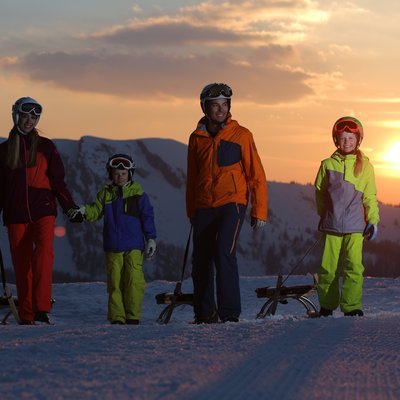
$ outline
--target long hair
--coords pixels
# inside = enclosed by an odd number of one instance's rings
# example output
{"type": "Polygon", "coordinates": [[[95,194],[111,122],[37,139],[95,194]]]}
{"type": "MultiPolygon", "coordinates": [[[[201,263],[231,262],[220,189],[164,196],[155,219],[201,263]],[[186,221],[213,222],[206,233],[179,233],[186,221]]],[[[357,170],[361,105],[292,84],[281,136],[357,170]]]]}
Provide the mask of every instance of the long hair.
{"type": "MultiPolygon", "coordinates": [[[[22,166],[21,153],[21,136],[18,131],[16,127],[13,127],[9,134],[7,142],[7,152],[5,158],[5,164],[8,168],[13,169],[17,168],[22,166]]],[[[27,138],[30,142],[29,157],[27,161],[27,167],[31,167],[36,165],[37,151],[39,139],[38,130],[34,129],[27,134],[27,138]]]]}
{"type": "Polygon", "coordinates": [[[361,151],[358,148],[355,152],[356,157],[356,161],[354,167],[354,176],[357,177],[359,176],[362,170],[363,166],[363,160],[361,151]]]}

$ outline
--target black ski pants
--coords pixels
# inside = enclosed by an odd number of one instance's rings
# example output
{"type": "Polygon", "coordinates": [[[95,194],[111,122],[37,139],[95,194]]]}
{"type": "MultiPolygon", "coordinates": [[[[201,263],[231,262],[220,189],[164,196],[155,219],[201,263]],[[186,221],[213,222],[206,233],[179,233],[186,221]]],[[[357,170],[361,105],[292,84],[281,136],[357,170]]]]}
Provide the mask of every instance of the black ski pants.
{"type": "Polygon", "coordinates": [[[234,203],[230,203],[216,208],[197,209],[194,221],[193,246],[193,256],[192,275],[194,291],[194,309],[196,320],[207,320],[217,311],[220,319],[223,320],[228,317],[239,317],[241,310],[239,275],[236,254],[236,244],[245,215],[246,206],[234,203]],[[214,276],[214,265],[216,273],[214,276]],[[217,301],[215,303],[215,292],[217,301]]]}

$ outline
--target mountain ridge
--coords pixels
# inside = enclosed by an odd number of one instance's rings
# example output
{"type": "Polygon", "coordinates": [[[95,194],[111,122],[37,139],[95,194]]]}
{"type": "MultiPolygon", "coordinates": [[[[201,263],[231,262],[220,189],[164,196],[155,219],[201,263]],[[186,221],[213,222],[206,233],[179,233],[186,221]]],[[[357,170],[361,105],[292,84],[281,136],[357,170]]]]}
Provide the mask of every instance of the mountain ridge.
{"type": "MultiPolygon", "coordinates": [[[[181,272],[184,251],[190,227],[185,208],[186,158],[187,146],[175,140],[154,138],[118,140],[98,138],[94,136],[83,136],[79,140],[65,139],[53,139],[65,164],[67,184],[77,204],[93,202],[98,191],[109,182],[106,167],[107,158],[116,153],[126,153],[132,156],[137,166],[134,177],[148,194],[154,207],[157,231],[157,254],[154,260],[144,262],[144,269],[147,280],[179,280],[181,272]]],[[[317,230],[318,220],[315,205],[313,185],[268,181],[269,201],[269,221],[263,230],[255,232],[250,227],[249,206],[237,247],[240,275],[258,275],[287,274],[296,266],[297,273],[316,272],[322,251],[321,236],[317,230]],[[312,246],[312,252],[304,256],[312,246]]],[[[105,280],[105,266],[102,242],[102,220],[93,223],[71,224],[60,210],[57,220],[57,226],[65,229],[65,236],[55,237],[55,255],[54,274],[56,281],[81,280],[105,280]]],[[[365,244],[365,258],[366,273],[376,276],[399,276],[398,269],[394,261],[400,251],[400,207],[380,204],[381,220],[377,241],[365,244]]],[[[10,265],[7,240],[3,229],[0,235],[3,244],[2,250],[5,255],[6,265],[10,265]]],[[[190,262],[188,262],[185,277],[190,275],[190,262]]],[[[268,180],[268,165],[264,165],[266,172],[268,180]]]]}

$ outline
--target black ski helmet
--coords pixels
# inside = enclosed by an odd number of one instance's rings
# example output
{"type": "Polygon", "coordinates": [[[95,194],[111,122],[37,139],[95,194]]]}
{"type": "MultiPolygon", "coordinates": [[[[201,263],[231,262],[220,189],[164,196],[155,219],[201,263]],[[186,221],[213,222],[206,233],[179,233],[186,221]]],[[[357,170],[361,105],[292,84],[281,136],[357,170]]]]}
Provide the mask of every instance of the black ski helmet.
{"type": "Polygon", "coordinates": [[[136,165],[133,160],[129,155],[121,153],[116,153],[118,154],[115,154],[109,158],[106,164],[106,168],[108,172],[109,176],[109,179],[112,180],[112,169],[127,170],[129,171],[129,179],[131,180],[133,179],[133,175],[136,168],[136,165]]]}

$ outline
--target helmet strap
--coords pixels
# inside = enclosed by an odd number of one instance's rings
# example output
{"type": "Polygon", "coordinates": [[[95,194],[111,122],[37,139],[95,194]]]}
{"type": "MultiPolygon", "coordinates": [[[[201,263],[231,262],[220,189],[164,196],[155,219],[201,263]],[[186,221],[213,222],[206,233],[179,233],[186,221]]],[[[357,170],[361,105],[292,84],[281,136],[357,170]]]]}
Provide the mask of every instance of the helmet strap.
{"type": "Polygon", "coordinates": [[[20,133],[25,136],[29,135],[28,134],[27,132],[22,131],[18,125],[16,127],[19,133],[20,133]]]}

